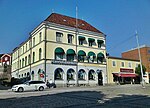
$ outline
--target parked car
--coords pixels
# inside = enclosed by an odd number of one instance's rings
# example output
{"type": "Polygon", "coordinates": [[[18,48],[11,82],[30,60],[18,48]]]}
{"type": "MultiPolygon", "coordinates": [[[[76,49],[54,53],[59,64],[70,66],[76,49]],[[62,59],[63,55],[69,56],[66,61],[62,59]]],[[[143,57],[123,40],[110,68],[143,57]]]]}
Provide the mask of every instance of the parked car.
{"type": "Polygon", "coordinates": [[[19,92],[28,91],[37,90],[42,91],[47,87],[45,82],[41,81],[28,81],[22,84],[15,85],[12,87],[12,91],[19,92]]]}

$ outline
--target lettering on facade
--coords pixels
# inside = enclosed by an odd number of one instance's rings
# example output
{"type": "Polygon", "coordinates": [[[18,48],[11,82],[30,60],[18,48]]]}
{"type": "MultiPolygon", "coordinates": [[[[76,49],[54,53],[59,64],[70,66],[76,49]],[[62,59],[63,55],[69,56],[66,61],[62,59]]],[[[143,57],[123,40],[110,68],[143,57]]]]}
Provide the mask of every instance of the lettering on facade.
{"type": "Polygon", "coordinates": [[[64,61],[54,60],[50,63],[54,64],[65,65],[77,65],[77,62],[72,62],[64,61]]]}
{"type": "Polygon", "coordinates": [[[135,71],[132,69],[120,68],[120,72],[126,72],[133,73],[135,71]]]}

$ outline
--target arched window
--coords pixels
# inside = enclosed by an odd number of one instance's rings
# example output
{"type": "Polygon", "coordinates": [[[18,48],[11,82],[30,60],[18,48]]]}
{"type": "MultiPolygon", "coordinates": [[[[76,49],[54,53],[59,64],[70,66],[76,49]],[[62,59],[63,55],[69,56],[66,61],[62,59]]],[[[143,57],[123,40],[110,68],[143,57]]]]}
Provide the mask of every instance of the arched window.
{"type": "Polygon", "coordinates": [[[61,48],[59,47],[55,49],[55,59],[58,60],[63,60],[64,54],[64,50],[61,48]]]}
{"type": "Polygon", "coordinates": [[[97,62],[99,63],[103,63],[104,58],[105,58],[103,53],[98,53],[97,56],[97,62]]]}
{"type": "Polygon", "coordinates": [[[64,73],[62,69],[61,68],[57,68],[55,71],[55,80],[63,80],[63,73],[64,73]]]}
{"type": "Polygon", "coordinates": [[[35,52],[33,52],[33,64],[35,61],[35,52]]]}
{"type": "Polygon", "coordinates": [[[26,77],[26,73],[25,72],[24,77],[26,77]]]}
{"type": "Polygon", "coordinates": [[[67,74],[67,80],[74,80],[75,71],[72,69],[68,69],[67,74]]]}
{"type": "Polygon", "coordinates": [[[86,75],[85,70],[81,69],[80,69],[78,73],[78,79],[81,80],[86,80],[86,75]]]}
{"type": "Polygon", "coordinates": [[[39,52],[39,60],[41,60],[42,56],[42,49],[40,47],[39,52]]]}
{"type": "Polygon", "coordinates": [[[90,70],[89,73],[88,79],[90,80],[94,80],[95,78],[95,71],[94,70],[90,70]]]}
{"type": "Polygon", "coordinates": [[[88,62],[94,62],[94,61],[96,57],[95,53],[91,51],[88,53],[88,62]]]}
{"type": "Polygon", "coordinates": [[[73,49],[68,49],[67,52],[67,61],[73,61],[74,60],[75,52],[73,49]]]}
{"type": "Polygon", "coordinates": [[[85,56],[86,58],[86,53],[82,50],[81,49],[78,53],[78,61],[80,62],[84,62],[85,56]]]}

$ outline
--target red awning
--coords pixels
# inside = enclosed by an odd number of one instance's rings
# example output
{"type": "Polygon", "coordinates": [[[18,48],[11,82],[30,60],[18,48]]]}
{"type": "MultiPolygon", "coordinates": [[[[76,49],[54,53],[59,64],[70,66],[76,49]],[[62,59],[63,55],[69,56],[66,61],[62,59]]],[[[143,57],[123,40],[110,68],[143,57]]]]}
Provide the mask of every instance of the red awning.
{"type": "Polygon", "coordinates": [[[119,77],[136,77],[137,75],[133,73],[132,74],[130,73],[112,73],[115,75],[119,77]]]}

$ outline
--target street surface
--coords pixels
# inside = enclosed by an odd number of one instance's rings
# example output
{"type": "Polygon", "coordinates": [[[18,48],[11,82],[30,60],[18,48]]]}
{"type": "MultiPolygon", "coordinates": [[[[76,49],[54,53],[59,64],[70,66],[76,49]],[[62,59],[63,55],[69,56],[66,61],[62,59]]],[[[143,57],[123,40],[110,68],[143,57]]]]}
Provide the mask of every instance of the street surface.
{"type": "Polygon", "coordinates": [[[44,91],[35,91],[19,93],[13,92],[9,89],[10,90],[0,90],[0,108],[50,108],[63,108],[67,107],[74,108],[150,108],[150,85],[148,84],[147,83],[146,88],[142,88],[142,86],[140,85],[132,85],[128,84],[130,85],[116,85],[110,86],[84,87],[75,87],[47,89],[44,91]]]}

